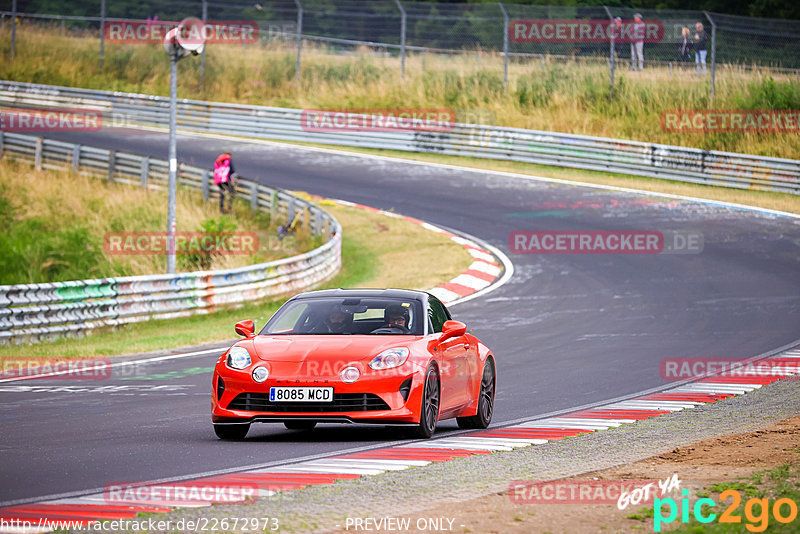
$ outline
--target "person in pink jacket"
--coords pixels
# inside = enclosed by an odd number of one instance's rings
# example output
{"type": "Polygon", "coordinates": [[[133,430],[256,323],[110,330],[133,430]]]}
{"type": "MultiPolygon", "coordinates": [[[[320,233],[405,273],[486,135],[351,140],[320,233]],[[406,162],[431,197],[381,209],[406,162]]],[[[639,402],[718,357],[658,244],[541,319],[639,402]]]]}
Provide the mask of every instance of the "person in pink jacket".
{"type": "Polygon", "coordinates": [[[220,192],[220,212],[224,214],[231,211],[233,198],[235,191],[234,176],[235,172],[232,160],[232,155],[229,151],[221,154],[216,158],[214,166],[214,172],[213,176],[215,185],[219,186],[220,192]],[[225,209],[225,201],[226,191],[228,198],[228,210],[225,209]]]}

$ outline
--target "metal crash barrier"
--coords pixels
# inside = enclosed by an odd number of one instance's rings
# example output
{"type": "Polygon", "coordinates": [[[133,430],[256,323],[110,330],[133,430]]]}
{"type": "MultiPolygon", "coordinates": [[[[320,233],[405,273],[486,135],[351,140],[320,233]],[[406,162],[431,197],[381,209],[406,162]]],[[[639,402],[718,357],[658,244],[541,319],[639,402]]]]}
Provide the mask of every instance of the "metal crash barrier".
{"type": "MultiPolygon", "coordinates": [[[[341,226],[335,218],[314,204],[282,190],[271,188],[246,179],[239,179],[236,193],[249,201],[252,208],[270,211],[272,221],[283,219],[307,226],[311,235],[323,237],[326,242],[310,252],[270,262],[233,269],[72,281],[53,283],[10,285],[0,286],[0,343],[35,341],[59,336],[80,334],[91,329],[153,319],[171,318],[212,311],[216,308],[290,294],[309,289],[333,277],[341,267],[341,226]]],[[[68,170],[104,176],[107,180],[159,189],[166,189],[168,170],[167,161],[121,152],[73,144],[25,135],[0,132],[0,154],[32,162],[39,169],[68,170]]],[[[201,191],[205,199],[215,195],[209,186],[213,182],[210,170],[184,165],[179,167],[178,185],[201,191]]]]}
{"type": "MultiPolygon", "coordinates": [[[[346,128],[318,128],[309,122],[309,113],[302,110],[178,99],[178,129],[187,132],[203,132],[259,138],[486,158],[635,175],[726,187],[800,193],[800,161],[608,138],[472,124],[455,124],[443,131],[356,131],[346,128]]],[[[144,126],[166,128],[168,124],[169,99],[164,97],[3,81],[0,85],[0,106],[8,108],[51,108],[88,109],[101,111],[104,127],[144,126]]]]}

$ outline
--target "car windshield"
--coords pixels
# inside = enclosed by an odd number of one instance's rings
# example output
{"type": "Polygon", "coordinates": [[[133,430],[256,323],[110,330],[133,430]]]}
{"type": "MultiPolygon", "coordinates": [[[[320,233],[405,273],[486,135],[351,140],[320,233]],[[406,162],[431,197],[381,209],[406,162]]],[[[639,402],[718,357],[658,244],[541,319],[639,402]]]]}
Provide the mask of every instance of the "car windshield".
{"type": "Polygon", "coordinates": [[[289,302],[282,306],[268,322],[259,334],[269,335],[423,335],[424,322],[420,302],[416,300],[397,298],[320,297],[316,298],[303,298],[289,302]]]}

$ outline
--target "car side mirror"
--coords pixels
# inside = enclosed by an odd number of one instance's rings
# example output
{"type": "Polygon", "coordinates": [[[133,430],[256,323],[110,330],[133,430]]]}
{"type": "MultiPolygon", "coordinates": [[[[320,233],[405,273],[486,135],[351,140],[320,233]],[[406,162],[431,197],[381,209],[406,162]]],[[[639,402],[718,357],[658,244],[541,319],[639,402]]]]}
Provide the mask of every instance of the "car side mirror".
{"type": "Polygon", "coordinates": [[[238,335],[243,336],[249,338],[254,336],[255,325],[253,320],[245,320],[239,322],[235,324],[235,331],[238,335]]]}
{"type": "Polygon", "coordinates": [[[451,338],[456,337],[463,336],[466,332],[467,328],[466,324],[458,321],[452,320],[447,320],[443,325],[442,335],[439,340],[441,342],[451,338]]]}

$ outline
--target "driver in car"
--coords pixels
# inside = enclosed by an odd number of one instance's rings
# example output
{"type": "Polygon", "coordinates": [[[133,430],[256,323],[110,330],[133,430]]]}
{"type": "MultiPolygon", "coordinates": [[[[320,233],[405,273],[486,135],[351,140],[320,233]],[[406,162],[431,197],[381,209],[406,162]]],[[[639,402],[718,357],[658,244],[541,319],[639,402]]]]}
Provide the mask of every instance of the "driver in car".
{"type": "Polygon", "coordinates": [[[410,331],[408,327],[409,320],[407,308],[400,306],[390,306],[386,308],[384,316],[386,321],[384,328],[393,328],[401,330],[404,333],[409,333],[410,331]]]}
{"type": "Polygon", "coordinates": [[[338,334],[345,333],[349,333],[350,327],[352,323],[352,315],[337,305],[331,308],[327,316],[313,331],[313,333],[334,333],[338,334]]]}

